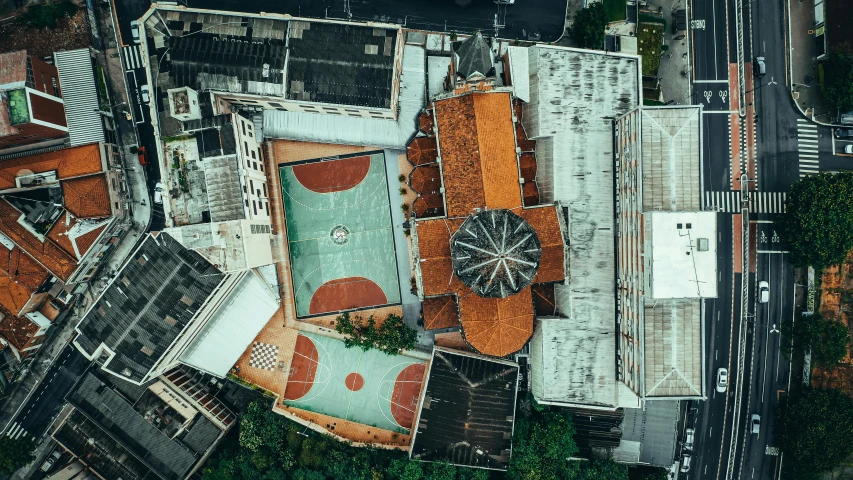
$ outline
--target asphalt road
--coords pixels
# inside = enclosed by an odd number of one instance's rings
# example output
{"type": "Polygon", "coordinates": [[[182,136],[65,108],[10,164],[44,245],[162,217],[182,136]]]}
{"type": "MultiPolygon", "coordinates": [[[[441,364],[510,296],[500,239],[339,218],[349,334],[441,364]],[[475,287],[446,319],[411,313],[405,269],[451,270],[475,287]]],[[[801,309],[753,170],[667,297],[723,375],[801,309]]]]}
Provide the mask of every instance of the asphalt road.
{"type": "Polygon", "coordinates": [[[32,393],[27,402],[23,405],[5,433],[5,435],[17,438],[28,435],[37,439],[42,437],[64,405],[66,395],[84,372],[90,362],[77,351],[72,345],[68,345],[57,358],[46,374],[43,381],[32,393]]]}

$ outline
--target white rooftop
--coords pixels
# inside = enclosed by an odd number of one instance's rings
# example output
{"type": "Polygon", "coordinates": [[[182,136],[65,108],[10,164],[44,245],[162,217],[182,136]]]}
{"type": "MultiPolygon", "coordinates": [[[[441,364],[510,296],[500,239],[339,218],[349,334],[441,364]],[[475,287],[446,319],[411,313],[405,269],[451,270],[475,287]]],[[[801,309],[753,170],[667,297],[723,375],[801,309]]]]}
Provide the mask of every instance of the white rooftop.
{"type": "Polygon", "coordinates": [[[651,291],[653,299],[676,298],[717,298],[717,237],[716,212],[651,212],[644,215],[651,218],[651,244],[652,250],[651,291]]]}
{"type": "Polygon", "coordinates": [[[255,271],[249,270],[244,272],[236,287],[230,292],[227,297],[180,357],[181,362],[195,368],[224,378],[257,335],[279,308],[278,301],[265,282],[255,271]]]}
{"type": "Polygon", "coordinates": [[[194,250],[223,272],[232,272],[272,264],[273,260],[272,256],[270,228],[269,224],[260,221],[238,220],[206,223],[167,228],[163,230],[188,249],[194,250]]]}

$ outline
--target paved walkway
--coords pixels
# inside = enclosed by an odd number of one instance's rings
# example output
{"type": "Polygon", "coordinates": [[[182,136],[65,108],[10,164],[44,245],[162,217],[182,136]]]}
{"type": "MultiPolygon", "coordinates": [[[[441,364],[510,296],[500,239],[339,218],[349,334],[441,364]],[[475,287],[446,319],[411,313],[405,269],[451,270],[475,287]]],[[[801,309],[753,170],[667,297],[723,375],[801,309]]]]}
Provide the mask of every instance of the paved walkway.
{"type": "Polygon", "coordinates": [[[836,116],[834,107],[825,99],[821,93],[818,77],[817,45],[813,34],[808,33],[814,29],[814,0],[788,0],[790,15],[790,58],[792,78],[792,87],[798,108],[808,117],[820,123],[832,124],[836,116]]]}
{"type": "Polygon", "coordinates": [[[689,46],[688,37],[685,32],[678,32],[673,39],[672,24],[674,20],[674,12],[679,9],[687,9],[687,0],[649,0],[647,8],[651,10],[662,8],[663,16],[667,21],[664,33],[664,44],[670,48],[662,54],[658,71],[664,102],[669,103],[687,105],[693,103],[690,99],[691,89],[689,72],[688,55],[689,46]]]}

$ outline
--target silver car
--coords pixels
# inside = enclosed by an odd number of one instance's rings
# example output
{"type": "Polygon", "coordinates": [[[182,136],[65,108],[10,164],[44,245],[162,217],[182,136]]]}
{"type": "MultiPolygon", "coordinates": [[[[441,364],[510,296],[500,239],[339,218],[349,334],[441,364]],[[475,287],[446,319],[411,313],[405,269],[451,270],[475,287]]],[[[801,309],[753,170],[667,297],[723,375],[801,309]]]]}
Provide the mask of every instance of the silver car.
{"type": "Polygon", "coordinates": [[[131,33],[133,38],[133,42],[136,44],[140,44],[141,43],[141,39],[138,21],[134,20],[130,22],[131,33]]]}
{"type": "Polygon", "coordinates": [[[727,389],[728,383],[728,372],[726,368],[719,368],[717,372],[717,377],[716,390],[720,393],[724,393],[727,389]]]}

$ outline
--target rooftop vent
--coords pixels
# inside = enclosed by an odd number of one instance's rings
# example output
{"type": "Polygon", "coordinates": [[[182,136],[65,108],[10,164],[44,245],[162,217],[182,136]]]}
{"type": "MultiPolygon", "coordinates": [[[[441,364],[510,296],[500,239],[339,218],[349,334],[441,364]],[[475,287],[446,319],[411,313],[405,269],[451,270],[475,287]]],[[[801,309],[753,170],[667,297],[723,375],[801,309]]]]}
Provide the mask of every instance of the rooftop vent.
{"type": "Polygon", "coordinates": [[[706,238],[700,238],[697,240],[698,250],[699,252],[709,251],[709,240],[706,238]]]}

